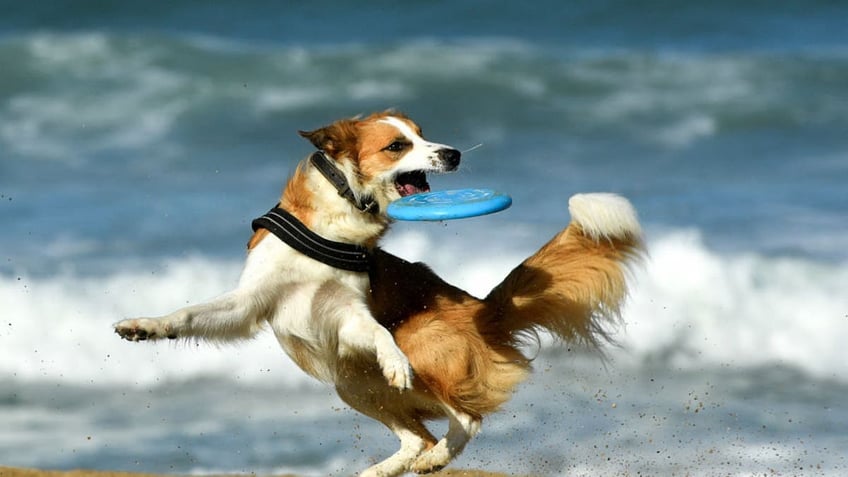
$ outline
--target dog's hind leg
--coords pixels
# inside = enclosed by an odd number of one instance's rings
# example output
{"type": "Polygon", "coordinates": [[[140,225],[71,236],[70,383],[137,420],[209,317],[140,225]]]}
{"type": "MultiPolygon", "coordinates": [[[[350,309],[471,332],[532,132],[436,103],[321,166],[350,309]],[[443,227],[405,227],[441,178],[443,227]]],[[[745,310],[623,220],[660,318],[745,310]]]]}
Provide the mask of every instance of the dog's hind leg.
{"type": "MultiPolygon", "coordinates": [[[[361,473],[359,477],[391,477],[400,475],[410,470],[410,467],[417,457],[424,451],[428,444],[428,439],[423,438],[419,433],[400,425],[389,425],[391,429],[400,440],[401,444],[400,448],[396,453],[384,460],[370,467],[361,473]]],[[[433,439],[429,432],[425,429],[431,444],[433,439]]]]}
{"type": "Polygon", "coordinates": [[[435,446],[423,453],[415,460],[410,469],[416,473],[423,474],[437,471],[444,467],[464,450],[467,443],[479,432],[482,421],[468,414],[459,411],[445,404],[443,406],[449,418],[449,429],[445,436],[435,446]]]}
{"type": "Polygon", "coordinates": [[[390,388],[383,379],[377,365],[372,362],[364,362],[354,359],[340,361],[339,378],[336,383],[336,389],[340,398],[355,410],[382,423],[400,439],[400,448],[395,454],[365,470],[361,475],[366,477],[399,475],[410,470],[415,459],[425,450],[433,447],[437,441],[424,424],[424,415],[434,415],[438,405],[430,395],[415,390],[405,391],[390,388]]]}

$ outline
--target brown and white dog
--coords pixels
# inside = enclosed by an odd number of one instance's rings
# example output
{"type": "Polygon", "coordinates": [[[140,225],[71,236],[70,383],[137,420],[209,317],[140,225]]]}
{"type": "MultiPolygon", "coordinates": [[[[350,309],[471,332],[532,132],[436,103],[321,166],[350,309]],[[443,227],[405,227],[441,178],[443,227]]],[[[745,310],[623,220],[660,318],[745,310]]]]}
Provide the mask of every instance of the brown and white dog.
{"type": "Polygon", "coordinates": [[[522,340],[544,329],[561,338],[597,344],[606,337],[603,325],[616,318],[626,294],[626,266],[642,254],[641,232],[635,213],[627,200],[611,194],[584,194],[570,198],[571,224],[546,245],[509,274],[485,299],[479,300],[441,280],[424,265],[408,263],[375,247],[390,223],[384,212],[388,204],[401,196],[429,190],[425,173],[454,171],[461,157],[454,148],[424,140],[419,127],[400,113],[384,112],[361,119],[342,120],[303,135],[328,156],[351,190],[341,190],[309,160],[302,161],[286,186],[279,205],[313,232],[330,241],[365,247],[371,255],[368,273],[338,269],[304,255],[260,227],[250,240],[248,257],[237,288],[209,303],[187,307],[163,317],[125,320],[115,324],[115,331],[125,339],[195,338],[224,341],[250,337],[268,324],[289,356],[308,374],[334,384],[339,396],[353,408],[387,425],[402,441],[399,452],[363,471],[362,476],[396,476],[408,471],[427,473],[447,465],[479,430],[483,416],[497,410],[529,372],[531,361],[520,352],[522,340]],[[439,441],[426,429],[425,420],[448,418],[448,433],[439,441]]]}

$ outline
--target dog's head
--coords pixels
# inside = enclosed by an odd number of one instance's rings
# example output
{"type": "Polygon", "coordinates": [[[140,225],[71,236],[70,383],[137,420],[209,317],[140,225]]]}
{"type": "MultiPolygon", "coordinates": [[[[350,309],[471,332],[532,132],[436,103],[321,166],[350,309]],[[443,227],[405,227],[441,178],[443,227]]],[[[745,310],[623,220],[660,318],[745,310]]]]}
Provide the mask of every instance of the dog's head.
{"type": "Polygon", "coordinates": [[[369,196],[377,200],[383,212],[388,203],[401,197],[431,190],[427,181],[427,172],[451,172],[459,166],[461,152],[446,145],[425,140],[418,125],[401,113],[388,111],[373,114],[363,119],[345,119],[313,131],[299,131],[300,135],[306,138],[317,148],[325,153],[345,175],[350,186],[357,198],[369,196]]]}

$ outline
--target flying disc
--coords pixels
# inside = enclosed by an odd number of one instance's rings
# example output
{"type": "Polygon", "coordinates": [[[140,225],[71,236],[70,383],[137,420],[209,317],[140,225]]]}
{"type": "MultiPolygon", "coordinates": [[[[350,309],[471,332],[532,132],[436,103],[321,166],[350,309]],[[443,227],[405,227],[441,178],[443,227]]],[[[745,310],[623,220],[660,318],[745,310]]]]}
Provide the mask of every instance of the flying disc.
{"type": "Polygon", "coordinates": [[[387,209],[388,216],[394,219],[409,221],[435,221],[459,219],[489,214],[501,211],[509,207],[512,203],[511,196],[489,189],[457,189],[420,193],[407,196],[390,203],[387,209]]]}

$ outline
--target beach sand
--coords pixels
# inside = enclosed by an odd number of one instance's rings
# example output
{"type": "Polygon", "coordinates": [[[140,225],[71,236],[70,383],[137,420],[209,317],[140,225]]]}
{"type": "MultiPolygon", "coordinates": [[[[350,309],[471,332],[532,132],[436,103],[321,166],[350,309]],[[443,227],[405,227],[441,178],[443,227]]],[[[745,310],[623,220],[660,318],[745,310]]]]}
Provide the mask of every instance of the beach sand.
{"type": "MultiPolygon", "coordinates": [[[[162,474],[153,474],[129,472],[96,471],[92,470],[73,470],[67,471],[45,470],[20,468],[4,467],[0,467],[0,477],[166,477],[162,474]]],[[[473,470],[453,469],[429,474],[436,477],[509,477],[509,474],[473,470]]],[[[274,477],[298,477],[293,474],[278,475],[274,477]]],[[[243,475],[239,473],[239,477],[243,475]]]]}

